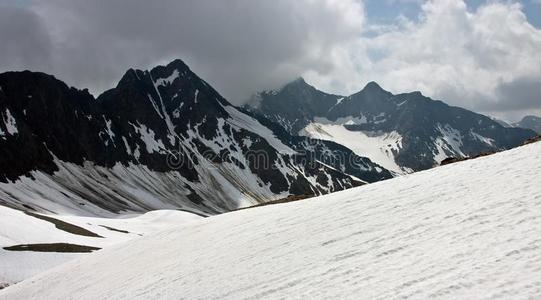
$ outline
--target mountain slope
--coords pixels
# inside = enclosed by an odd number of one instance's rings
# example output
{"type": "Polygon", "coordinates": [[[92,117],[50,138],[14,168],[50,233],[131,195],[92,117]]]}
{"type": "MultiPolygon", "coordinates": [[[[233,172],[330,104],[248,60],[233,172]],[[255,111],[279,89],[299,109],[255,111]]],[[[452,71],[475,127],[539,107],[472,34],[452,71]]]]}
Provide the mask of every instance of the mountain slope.
{"type": "Polygon", "coordinates": [[[520,145],[527,139],[535,135],[533,131],[515,128],[505,128],[488,117],[461,108],[449,106],[440,101],[435,101],[417,92],[394,95],[384,90],[376,82],[371,82],[361,91],[347,97],[333,96],[317,90],[304,82],[295,81],[279,91],[262,93],[258,94],[259,104],[248,109],[272,119],[287,118],[279,121],[293,134],[299,134],[319,139],[329,140],[348,147],[360,156],[365,156],[374,162],[397,174],[406,173],[430,168],[438,164],[447,157],[460,157],[476,155],[483,152],[499,151],[520,145]],[[325,101],[326,105],[322,105],[326,110],[314,111],[300,110],[292,110],[286,115],[275,103],[284,103],[296,97],[301,103],[309,103],[310,96],[325,101]]]}
{"type": "Polygon", "coordinates": [[[95,98],[86,91],[71,88],[50,75],[30,72],[9,72],[0,75],[0,204],[19,209],[31,209],[43,212],[106,216],[113,214],[177,208],[208,215],[293,195],[318,195],[348,188],[361,184],[391,177],[388,172],[366,159],[353,177],[335,166],[330,166],[314,158],[322,155],[297,151],[281,140],[291,140],[289,136],[279,138],[258,120],[233,106],[178,59],[165,66],[159,66],[149,71],[129,69],[116,87],[95,98]]]}
{"type": "Polygon", "coordinates": [[[526,116],[519,122],[512,125],[516,127],[531,129],[539,134],[541,134],[541,118],[536,116],[526,116]]]}
{"type": "Polygon", "coordinates": [[[409,298],[481,299],[498,298],[540,298],[541,256],[539,236],[541,232],[541,179],[537,175],[541,165],[541,143],[535,143],[489,156],[458,163],[308,200],[241,211],[212,217],[94,253],[1,291],[0,299],[57,298],[97,299],[106,298],[124,299],[169,297],[239,299],[311,298],[370,299],[409,298]]]}

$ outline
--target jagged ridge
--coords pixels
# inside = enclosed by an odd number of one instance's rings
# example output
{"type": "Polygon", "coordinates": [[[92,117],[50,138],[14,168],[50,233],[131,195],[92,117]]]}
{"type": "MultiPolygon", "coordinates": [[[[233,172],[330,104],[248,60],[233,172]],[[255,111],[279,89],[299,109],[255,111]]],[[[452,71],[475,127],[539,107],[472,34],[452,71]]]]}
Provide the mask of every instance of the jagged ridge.
{"type": "Polygon", "coordinates": [[[86,91],[69,87],[52,76],[41,73],[15,72],[0,74],[0,109],[4,122],[0,122],[0,181],[19,181],[0,185],[0,196],[3,204],[18,208],[46,209],[45,201],[60,203],[63,208],[80,214],[89,211],[93,214],[116,213],[174,207],[206,214],[212,214],[291,195],[317,195],[347,188],[360,184],[391,177],[389,173],[366,159],[362,162],[363,168],[352,176],[344,173],[347,168],[337,168],[320,162],[322,155],[312,152],[300,152],[300,144],[287,136],[277,137],[274,132],[259,121],[233,106],[208,84],[194,73],[180,59],[163,66],[159,66],[149,71],[129,69],[115,88],[105,92],[96,99],[86,91]],[[42,186],[53,186],[54,193],[41,191],[42,186]],[[157,182],[150,185],[140,182],[140,173],[149,182],[157,182]],[[19,180],[24,175],[35,177],[35,181],[19,180]],[[18,193],[13,190],[22,190],[27,192],[18,193]]]}

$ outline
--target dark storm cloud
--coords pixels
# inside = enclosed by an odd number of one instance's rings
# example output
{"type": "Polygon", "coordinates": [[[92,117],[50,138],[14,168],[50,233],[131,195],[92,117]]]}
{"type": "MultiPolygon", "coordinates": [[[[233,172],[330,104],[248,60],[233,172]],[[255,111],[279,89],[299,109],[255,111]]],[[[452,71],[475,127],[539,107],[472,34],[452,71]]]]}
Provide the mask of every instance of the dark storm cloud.
{"type": "Polygon", "coordinates": [[[197,73],[212,84],[233,102],[238,103],[253,91],[278,85],[310,68],[324,71],[332,64],[325,56],[326,49],[358,33],[358,29],[343,17],[348,9],[337,8],[328,1],[290,1],[286,0],[264,1],[240,0],[217,1],[209,0],[157,1],[135,0],[100,1],[74,0],[50,0],[34,2],[18,8],[2,6],[0,18],[0,39],[10,42],[1,44],[0,67],[2,71],[12,68],[19,69],[37,69],[52,73],[71,84],[81,88],[88,87],[96,93],[114,85],[129,67],[148,68],[175,58],[182,58],[197,73]]]}
{"type": "Polygon", "coordinates": [[[46,69],[50,67],[52,45],[49,34],[45,29],[41,18],[33,12],[22,8],[11,6],[0,6],[0,71],[8,70],[12,68],[31,66],[37,69],[46,69]]]}
{"type": "Polygon", "coordinates": [[[507,111],[511,116],[514,112],[537,111],[541,110],[541,79],[535,78],[518,78],[510,82],[501,83],[496,89],[494,98],[488,98],[480,96],[477,99],[474,103],[475,105],[474,109],[479,111],[500,112],[507,111]]]}
{"type": "Polygon", "coordinates": [[[503,110],[518,110],[541,109],[541,78],[521,78],[508,83],[504,83],[497,88],[497,93],[500,100],[496,105],[496,108],[503,110]]]}

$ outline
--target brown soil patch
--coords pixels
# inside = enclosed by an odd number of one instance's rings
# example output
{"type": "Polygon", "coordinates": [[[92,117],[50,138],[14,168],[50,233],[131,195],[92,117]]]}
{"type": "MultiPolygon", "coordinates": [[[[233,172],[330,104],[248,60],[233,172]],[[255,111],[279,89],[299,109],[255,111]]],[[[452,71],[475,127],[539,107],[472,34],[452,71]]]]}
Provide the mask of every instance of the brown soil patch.
{"type": "Polygon", "coordinates": [[[458,157],[449,157],[441,161],[440,165],[442,166],[458,162],[467,160],[474,159],[481,157],[487,156],[497,153],[495,152],[484,152],[477,155],[470,157],[456,158],[458,157]]]}
{"type": "Polygon", "coordinates": [[[534,137],[529,139],[524,142],[524,145],[531,144],[531,143],[540,142],[541,140],[541,134],[540,136],[534,137]]]}

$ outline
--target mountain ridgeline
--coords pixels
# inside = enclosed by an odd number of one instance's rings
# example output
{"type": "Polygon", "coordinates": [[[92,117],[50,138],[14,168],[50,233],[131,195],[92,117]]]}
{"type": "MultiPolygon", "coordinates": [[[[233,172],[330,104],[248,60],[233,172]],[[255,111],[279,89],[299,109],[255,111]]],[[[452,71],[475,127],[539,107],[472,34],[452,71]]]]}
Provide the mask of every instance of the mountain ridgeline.
{"type": "Polygon", "coordinates": [[[361,91],[349,96],[332,95],[318,90],[301,79],[297,79],[278,90],[261,92],[253,96],[246,109],[270,119],[280,124],[293,135],[297,134],[336,142],[361,155],[360,153],[397,174],[412,172],[430,168],[438,164],[447,157],[462,157],[507,149],[520,145],[527,139],[536,135],[532,130],[517,128],[506,128],[488,117],[423,96],[420,92],[405,93],[395,95],[383,89],[375,82],[371,82],[361,91]]]}
{"type": "Polygon", "coordinates": [[[84,215],[103,215],[159,209],[179,209],[210,215],[294,195],[318,195],[345,189],[365,183],[391,178],[392,174],[384,168],[340,145],[330,142],[316,142],[309,138],[293,136],[270,121],[233,106],[179,59],[164,66],[159,66],[149,71],[129,69],[115,88],[105,92],[96,99],[86,91],[71,87],[50,75],[26,71],[0,74],[0,204],[16,208],[50,212],[66,211],[84,215]],[[347,162],[328,158],[329,151],[337,151],[349,158],[347,162]]]}
{"type": "Polygon", "coordinates": [[[394,95],[372,82],[359,92],[348,97],[324,93],[309,85],[301,77],[277,91],[262,92],[254,96],[250,104],[240,108],[232,105],[179,59],[148,71],[129,69],[115,87],[96,98],[86,91],[71,87],[50,75],[28,71],[0,73],[0,204],[15,208],[55,213],[66,212],[82,215],[101,216],[161,209],[180,209],[204,215],[210,215],[293,196],[297,198],[324,194],[390,178],[396,175],[430,168],[449,156],[466,156],[511,148],[536,135],[532,130],[517,128],[505,128],[488,117],[430,99],[418,92],[394,95]]]}

